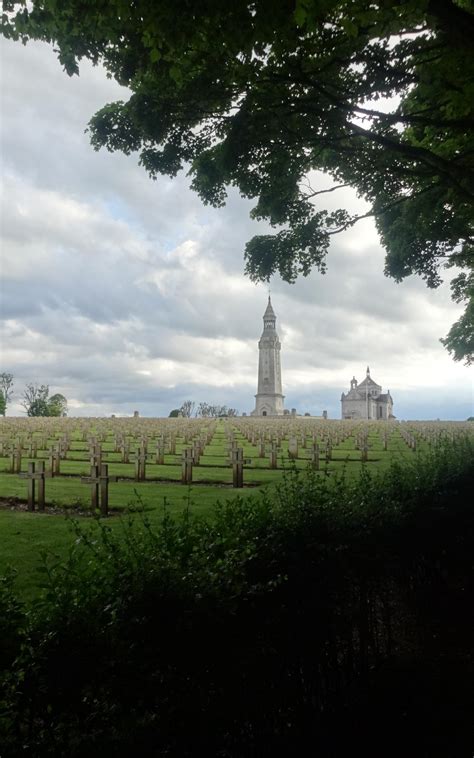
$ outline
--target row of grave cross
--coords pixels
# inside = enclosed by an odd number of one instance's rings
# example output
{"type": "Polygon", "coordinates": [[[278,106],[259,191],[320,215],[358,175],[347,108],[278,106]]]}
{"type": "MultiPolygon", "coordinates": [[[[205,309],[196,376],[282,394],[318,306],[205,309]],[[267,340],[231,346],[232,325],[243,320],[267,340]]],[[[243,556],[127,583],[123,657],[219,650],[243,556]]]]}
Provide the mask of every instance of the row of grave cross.
{"type": "MultiPolygon", "coordinates": [[[[117,477],[108,475],[108,464],[92,464],[89,476],[81,478],[81,482],[90,485],[91,499],[91,506],[93,510],[100,509],[102,515],[107,517],[109,506],[109,482],[117,482],[117,477]]],[[[19,473],[20,477],[28,481],[28,510],[35,511],[35,505],[40,512],[45,510],[45,479],[52,476],[51,472],[46,472],[44,461],[33,461],[28,463],[28,471],[19,473]]],[[[243,448],[231,447],[229,461],[233,469],[233,488],[243,488],[243,471],[244,465],[252,463],[250,459],[243,459],[243,448]]],[[[183,484],[192,484],[193,465],[195,465],[195,451],[191,448],[187,448],[182,453],[182,476],[181,480],[183,484]]],[[[140,450],[137,456],[137,463],[143,465],[146,454],[140,450]]]]}
{"type": "MultiPolygon", "coordinates": [[[[109,500],[109,483],[117,481],[117,477],[108,475],[108,463],[99,465],[91,465],[90,475],[86,477],[81,477],[81,482],[90,485],[91,491],[91,507],[94,511],[99,508],[103,516],[108,516],[109,500]]],[[[19,474],[20,477],[27,480],[28,487],[27,494],[27,506],[29,511],[35,511],[35,505],[38,511],[45,511],[45,479],[51,477],[51,473],[46,471],[44,461],[33,461],[28,464],[28,470],[19,474]]]]}
{"type": "MultiPolygon", "coordinates": [[[[91,486],[91,506],[93,510],[100,508],[102,515],[108,515],[108,483],[117,481],[117,477],[110,476],[108,472],[108,464],[91,463],[90,475],[86,477],[81,477],[81,482],[91,486]]],[[[43,461],[36,462],[32,461],[28,465],[28,472],[20,473],[20,477],[28,480],[28,510],[35,510],[35,501],[39,510],[44,510],[45,504],[45,478],[53,476],[52,472],[45,472],[45,465],[43,461]]],[[[235,443],[230,450],[229,462],[233,469],[233,488],[243,488],[243,466],[250,464],[252,460],[243,458],[243,449],[237,447],[235,443]]],[[[199,445],[188,448],[182,452],[182,475],[181,480],[183,484],[191,484],[193,468],[199,460],[199,445]]],[[[141,448],[136,454],[136,476],[145,479],[146,452],[141,448]]],[[[272,449],[275,456],[277,452],[276,443],[272,449]]]]}
{"type": "MultiPolygon", "coordinates": [[[[21,472],[21,448],[13,449],[11,471],[28,480],[28,510],[34,510],[36,502],[39,511],[45,508],[45,479],[60,474],[60,461],[67,449],[65,445],[49,451],[49,471],[45,471],[45,461],[30,461],[27,472],[21,472]]],[[[117,477],[113,477],[108,474],[108,464],[102,463],[100,442],[90,440],[91,465],[90,476],[80,478],[82,482],[91,486],[91,506],[94,510],[100,508],[102,515],[108,515],[108,482],[117,481],[117,477]]],[[[205,445],[210,441],[203,436],[193,440],[192,447],[182,451],[182,471],[181,480],[183,484],[191,484],[193,477],[193,466],[198,465],[205,445]]],[[[243,451],[231,433],[227,449],[229,456],[227,463],[233,468],[233,488],[243,488],[243,467],[252,463],[251,459],[245,459],[243,451]]],[[[147,441],[142,439],[142,444],[135,454],[135,478],[142,482],[146,476],[147,450],[147,441]]],[[[278,463],[277,457],[280,447],[278,438],[272,438],[269,451],[269,467],[276,470],[278,463]]],[[[356,446],[361,452],[361,461],[367,461],[369,447],[367,434],[362,433],[356,437],[356,446]]],[[[311,444],[310,460],[314,469],[320,469],[320,448],[314,435],[311,444]]],[[[288,455],[295,460],[298,456],[298,438],[291,437],[288,444],[288,455]]],[[[163,463],[165,444],[163,439],[158,439],[156,447],[156,463],[163,463]]],[[[326,437],[324,455],[327,464],[332,458],[332,447],[330,439],[326,437]]],[[[416,450],[416,438],[406,432],[402,435],[409,446],[416,450]]],[[[261,437],[258,443],[259,458],[266,449],[265,439],[261,437]]],[[[386,450],[387,438],[384,434],[384,447],[386,450]]],[[[127,449],[126,443],[122,443],[122,450],[127,449]]]]}
{"type": "MultiPolygon", "coordinates": [[[[135,480],[140,481],[146,480],[146,468],[148,457],[146,443],[144,442],[134,455],[135,469],[135,480]]],[[[187,448],[182,454],[182,460],[190,460],[193,465],[198,465],[206,442],[203,438],[193,440],[192,448],[187,448]],[[191,454],[187,450],[191,450],[191,454]]],[[[49,475],[53,477],[60,475],[60,463],[63,458],[60,448],[52,448],[49,453],[48,461],[49,465],[49,475]]],[[[93,441],[90,447],[90,466],[102,467],[102,451],[100,443],[93,441]]],[[[272,439],[270,445],[268,453],[269,457],[269,467],[275,470],[278,466],[278,454],[281,449],[277,439],[272,439]]],[[[11,473],[20,473],[21,469],[22,453],[21,449],[14,449],[11,455],[11,464],[10,469],[11,473]]],[[[164,440],[157,440],[155,462],[160,465],[164,464],[164,440]]],[[[298,458],[298,440],[290,437],[288,450],[289,458],[294,459],[298,458]]],[[[227,462],[235,469],[235,463],[233,451],[237,449],[237,441],[231,437],[227,449],[230,456],[227,462]]],[[[313,438],[312,445],[311,459],[315,465],[319,454],[318,443],[313,438]],[[318,451],[316,456],[314,451],[318,451]]],[[[123,453],[122,462],[129,462],[129,456],[130,452],[128,443],[123,443],[122,448],[123,453]]],[[[259,457],[266,455],[267,447],[264,440],[259,440],[259,457]]],[[[325,446],[325,453],[326,461],[331,460],[332,448],[328,439],[325,446]]],[[[246,465],[251,463],[250,459],[245,461],[246,465]]],[[[186,483],[189,479],[189,475],[186,475],[186,483]]]]}
{"type": "MultiPolygon", "coordinates": [[[[198,465],[205,446],[212,436],[208,434],[192,439],[191,454],[188,447],[182,454],[182,481],[189,483],[193,466],[198,465]]],[[[65,458],[70,444],[69,439],[65,437],[49,450],[49,467],[50,477],[60,475],[60,461],[65,458]]],[[[148,439],[142,436],[141,445],[134,454],[135,470],[135,480],[140,481],[146,480],[146,472],[148,439]]],[[[240,486],[241,474],[240,462],[236,461],[233,451],[238,447],[233,432],[228,432],[228,450],[230,457],[227,464],[232,465],[234,486],[240,486]]],[[[102,468],[102,453],[101,442],[94,437],[89,437],[90,465],[102,468]]],[[[279,434],[271,438],[268,452],[270,469],[276,469],[278,465],[278,456],[281,442],[279,434]]],[[[361,460],[364,462],[368,460],[369,443],[367,434],[365,430],[356,434],[356,449],[361,450],[361,460]]],[[[21,462],[22,450],[20,446],[12,450],[10,472],[19,474],[21,470],[21,462]]],[[[318,469],[320,453],[316,437],[312,434],[310,458],[313,468],[318,469]]],[[[164,465],[165,447],[165,439],[161,436],[156,442],[156,451],[155,462],[159,465],[164,465]]],[[[291,436],[288,442],[288,455],[290,459],[297,459],[299,455],[299,440],[297,436],[291,436]]],[[[323,441],[323,455],[327,464],[332,458],[332,439],[327,435],[323,441]]],[[[115,443],[121,444],[122,462],[130,462],[130,443],[118,438],[115,443]]],[[[257,443],[259,459],[266,455],[267,447],[265,436],[261,434],[257,443]]],[[[405,430],[401,435],[411,448],[416,450],[416,438],[405,430]]],[[[175,449],[176,438],[172,438],[172,445],[168,439],[168,451],[175,449]]],[[[387,449],[388,434],[383,432],[383,449],[387,449]]],[[[307,438],[302,436],[301,443],[306,448],[308,443],[307,438]]]]}

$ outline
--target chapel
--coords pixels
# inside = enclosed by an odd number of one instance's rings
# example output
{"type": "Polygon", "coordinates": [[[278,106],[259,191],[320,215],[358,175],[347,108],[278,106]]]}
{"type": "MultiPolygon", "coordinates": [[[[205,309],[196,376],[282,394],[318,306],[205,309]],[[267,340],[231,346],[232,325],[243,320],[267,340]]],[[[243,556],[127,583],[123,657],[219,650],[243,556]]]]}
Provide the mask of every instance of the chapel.
{"type": "Polygon", "coordinates": [[[387,420],[394,419],[393,410],[393,400],[388,389],[386,393],[382,393],[382,387],[371,378],[369,366],[367,366],[366,375],[365,379],[359,384],[354,376],[350,383],[350,390],[346,394],[342,392],[341,399],[341,419],[372,419],[387,420]]]}

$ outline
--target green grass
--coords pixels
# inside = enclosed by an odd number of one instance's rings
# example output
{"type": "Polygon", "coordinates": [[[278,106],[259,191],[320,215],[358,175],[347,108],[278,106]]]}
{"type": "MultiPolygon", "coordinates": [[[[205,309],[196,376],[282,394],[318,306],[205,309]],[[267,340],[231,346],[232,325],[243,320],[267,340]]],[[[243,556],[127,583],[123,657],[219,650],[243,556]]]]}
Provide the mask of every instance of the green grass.
{"type": "MultiPolygon", "coordinates": [[[[34,596],[38,590],[39,576],[36,569],[42,564],[41,552],[48,551],[64,557],[75,537],[71,527],[71,519],[76,517],[75,507],[70,507],[65,510],[66,515],[45,513],[30,513],[0,508],[0,576],[11,566],[17,573],[17,589],[25,599],[34,596]]],[[[225,500],[236,491],[229,488],[201,485],[181,486],[165,483],[118,482],[110,484],[109,493],[113,517],[107,520],[112,529],[121,529],[121,510],[125,516],[130,509],[143,508],[151,522],[158,522],[162,517],[165,501],[170,514],[178,514],[189,506],[195,515],[208,516],[218,500],[225,500]]],[[[60,506],[88,506],[88,487],[80,484],[73,478],[60,477],[47,481],[48,503],[60,506]]],[[[7,497],[24,495],[25,482],[15,476],[0,475],[0,491],[7,497]]],[[[241,492],[244,497],[251,496],[256,490],[245,487],[241,492]]],[[[93,525],[93,519],[78,517],[82,525],[93,525]]]]}
{"type": "MultiPolygon", "coordinates": [[[[176,455],[165,455],[165,465],[154,464],[155,441],[149,441],[149,459],[146,470],[147,482],[134,482],[134,463],[123,464],[110,438],[103,443],[103,462],[109,463],[109,474],[121,478],[118,482],[109,484],[109,503],[114,515],[128,512],[130,508],[143,507],[152,523],[161,519],[165,500],[172,514],[177,514],[191,503],[192,512],[201,516],[209,516],[217,502],[230,499],[237,493],[247,497],[252,496],[265,487],[274,486],[283,480],[285,466],[294,465],[299,469],[305,469],[309,464],[311,446],[309,440],[306,449],[300,445],[298,459],[291,465],[288,459],[288,442],[284,440],[278,455],[278,470],[270,470],[268,457],[259,458],[258,449],[237,432],[236,439],[244,451],[244,457],[252,460],[244,469],[244,490],[233,490],[232,485],[232,471],[227,462],[227,439],[218,431],[204,452],[199,465],[194,467],[192,487],[181,485],[181,452],[185,445],[179,439],[176,448],[176,455]]],[[[65,555],[74,537],[68,516],[58,515],[22,512],[0,507],[0,575],[10,566],[18,572],[18,589],[26,597],[32,597],[37,591],[38,576],[36,570],[41,561],[41,551],[51,551],[60,556],[65,555]]],[[[90,489],[80,478],[89,474],[90,468],[88,449],[83,441],[75,439],[65,461],[61,460],[61,476],[46,481],[46,502],[63,509],[74,517],[79,507],[84,513],[90,506],[90,489]]],[[[369,467],[387,469],[394,457],[404,460],[412,459],[414,454],[397,432],[391,436],[387,451],[383,450],[379,435],[373,434],[369,439],[369,467]]],[[[358,476],[361,466],[360,451],[356,449],[354,437],[350,437],[332,448],[332,459],[325,470],[331,474],[346,469],[346,476],[358,476]]],[[[9,458],[0,458],[0,497],[26,501],[26,482],[17,475],[9,473],[9,458]]],[[[112,529],[120,528],[120,516],[109,520],[112,529]]],[[[326,467],[321,444],[320,466],[322,476],[326,467]]],[[[22,471],[26,471],[29,457],[22,458],[22,471]]],[[[45,459],[46,451],[39,450],[38,459],[45,459]]],[[[93,523],[91,519],[81,519],[81,523],[93,523]]],[[[134,447],[129,458],[133,461],[134,447]]]]}

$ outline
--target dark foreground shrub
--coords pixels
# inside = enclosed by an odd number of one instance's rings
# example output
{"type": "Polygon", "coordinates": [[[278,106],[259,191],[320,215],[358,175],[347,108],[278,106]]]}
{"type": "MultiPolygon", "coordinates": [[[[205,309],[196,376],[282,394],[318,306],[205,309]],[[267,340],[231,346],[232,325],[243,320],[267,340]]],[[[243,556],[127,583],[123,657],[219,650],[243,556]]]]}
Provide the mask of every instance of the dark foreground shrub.
{"type": "Polygon", "coordinates": [[[467,438],[439,446],[410,466],[394,464],[385,476],[373,476],[365,468],[357,482],[291,471],[272,500],[265,496],[220,504],[211,522],[193,518],[189,508],[181,519],[170,518],[165,505],[161,527],[153,530],[144,515],[125,520],[120,534],[103,524],[87,532],[75,526],[77,543],[66,562],[45,565],[47,591],[32,608],[21,608],[8,581],[0,595],[3,670],[0,721],[4,741],[0,755],[69,756],[122,755],[246,757],[300,755],[336,756],[356,752],[369,756],[470,756],[470,708],[474,707],[472,657],[474,512],[471,502],[474,445],[467,438]]]}

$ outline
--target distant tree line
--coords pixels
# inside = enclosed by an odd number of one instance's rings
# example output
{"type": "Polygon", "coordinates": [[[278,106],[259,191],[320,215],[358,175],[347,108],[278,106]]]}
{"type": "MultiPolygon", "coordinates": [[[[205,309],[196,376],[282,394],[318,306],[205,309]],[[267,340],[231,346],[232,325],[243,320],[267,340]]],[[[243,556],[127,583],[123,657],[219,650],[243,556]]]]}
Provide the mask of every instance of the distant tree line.
{"type": "MultiPolygon", "coordinates": [[[[59,393],[49,396],[49,385],[39,385],[35,383],[27,383],[23,392],[22,399],[20,403],[29,417],[58,417],[67,415],[67,400],[65,396],[59,393]]],[[[13,394],[13,374],[3,371],[0,375],[0,415],[6,416],[7,407],[13,394]]]]}
{"type": "Polygon", "coordinates": [[[225,405],[211,404],[204,402],[197,404],[193,401],[187,399],[178,409],[174,409],[170,412],[169,417],[176,417],[181,416],[186,418],[195,417],[205,418],[208,417],[219,417],[223,416],[230,417],[234,417],[238,415],[238,411],[225,405]]]}

